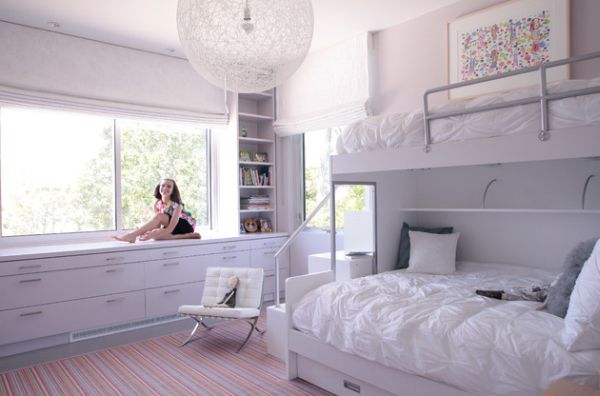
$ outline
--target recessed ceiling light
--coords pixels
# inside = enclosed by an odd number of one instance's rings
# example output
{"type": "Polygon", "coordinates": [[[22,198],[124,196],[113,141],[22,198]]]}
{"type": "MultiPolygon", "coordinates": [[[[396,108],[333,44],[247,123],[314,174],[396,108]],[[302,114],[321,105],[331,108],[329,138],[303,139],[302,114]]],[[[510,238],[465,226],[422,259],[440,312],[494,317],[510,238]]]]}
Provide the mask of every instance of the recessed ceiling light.
{"type": "Polygon", "coordinates": [[[49,23],[48,21],[46,25],[51,28],[59,28],[61,26],[60,23],[51,21],[49,23]]]}

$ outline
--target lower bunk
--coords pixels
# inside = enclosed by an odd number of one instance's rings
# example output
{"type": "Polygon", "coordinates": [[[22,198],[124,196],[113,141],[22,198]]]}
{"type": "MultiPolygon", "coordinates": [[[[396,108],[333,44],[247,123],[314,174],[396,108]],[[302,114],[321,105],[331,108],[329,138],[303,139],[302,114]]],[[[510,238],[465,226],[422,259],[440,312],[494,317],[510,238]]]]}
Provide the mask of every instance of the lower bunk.
{"type": "MultiPolygon", "coordinates": [[[[543,303],[532,301],[503,301],[477,295],[475,289],[507,288],[521,289],[526,285],[550,283],[556,274],[510,266],[461,263],[455,273],[446,275],[416,274],[398,270],[343,282],[332,282],[332,272],[324,272],[289,278],[286,284],[286,302],[288,321],[288,378],[299,377],[339,395],[509,395],[514,396],[537,395],[559,379],[595,387],[600,385],[600,347],[593,342],[582,348],[570,348],[564,341],[565,319],[543,311],[543,303]]],[[[600,242],[594,250],[596,261],[589,266],[600,267],[600,242]]],[[[597,307],[597,299],[584,304],[597,307]]]]}

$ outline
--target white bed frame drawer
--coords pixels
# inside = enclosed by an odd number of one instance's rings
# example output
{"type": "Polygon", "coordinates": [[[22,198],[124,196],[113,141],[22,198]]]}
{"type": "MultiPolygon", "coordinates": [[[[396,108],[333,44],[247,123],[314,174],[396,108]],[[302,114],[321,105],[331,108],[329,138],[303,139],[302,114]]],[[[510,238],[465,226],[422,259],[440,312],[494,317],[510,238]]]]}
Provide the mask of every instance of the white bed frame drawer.
{"type": "Polygon", "coordinates": [[[196,282],[183,285],[179,285],[146,290],[146,317],[154,317],[172,314],[176,314],[179,306],[186,304],[200,304],[203,290],[204,282],[196,282]]]}
{"type": "Polygon", "coordinates": [[[207,267],[211,264],[213,255],[208,255],[204,256],[197,256],[176,258],[149,262],[145,263],[145,284],[147,288],[157,287],[182,283],[186,283],[204,280],[207,267]]]}
{"type": "Polygon", "coordinates": [[[144,292],[125,293],[53,304],[41,305],[32,307],[5,311],[0,312],[0,344],[6,344],[36,338],[68,332],[78,329],[91,328],[144,318],[144,292]]]}
{"type": "Polygon", "coordinates": [[[57,271],[10,276],[0,278],[0,310],[37,305],[83,298],[142,289],[144,289],[143,262],[123,265],[105,266],[65,271],[57,271]]]}

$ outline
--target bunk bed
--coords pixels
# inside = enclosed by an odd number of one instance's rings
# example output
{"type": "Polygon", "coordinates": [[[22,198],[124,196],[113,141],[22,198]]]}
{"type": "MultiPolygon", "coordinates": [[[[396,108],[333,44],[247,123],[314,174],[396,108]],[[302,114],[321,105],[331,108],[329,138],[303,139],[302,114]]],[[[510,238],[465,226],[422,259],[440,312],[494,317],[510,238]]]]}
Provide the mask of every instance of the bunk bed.
{"type": "MultiPolygon", "coordinates": [[[[449,275],[417,274],[394,269],[389,237],[379,238],[390,231],[384,221],[378,221],[377,275],[336,283],[334,270],[289,278],[286,282],[288,378],[299,377],[341,395],[367,394],[372,395],[536,395],[561,377],[596,387],[600,386],[600,349],[571,352],[560,341],[563,319],[541,311],[541,303],[529,302],[499,303],[474,294],[474,288],[503,288],[540,282],[549,283],[559,273],[557,268],[540,269],[483,263],[457,263],[456,272],[449,275]],[[366,305],[374,310],[365,312],[366,305]],[[390,324],[392,317],[399,321],[390,324]]],[[[531,96],[529,89],[497,100],[488,98],[479,101],[480,106],[456,106],[432,113],[427,107],[430,94],[505,77],[495,76],[428,90],[424,96],[422,139],[417,144],[413,135],[408,146],[366,145],[365,149],[333,156],[331,163],[332,180],[358,180],[359,175],[376,178],[397,170],[408,178],[421,169],[466,169],[464,179],[478,174],[478,167],[497,163],[510,164],[533,163],[532,171],[523,172],[537,177],[539,168],[548,167],[550,174],[560,167],[551,161],[587,161],[573,167],[588,173],[581,195],[581,207],[565,209],[499,209],[498,213],[510,212],[539,214],[550,217],[575,216],[574,224],[586,223],[582,235],[598,233],[597,222],[600,209],[587,210],[585,200],[590,181],[599,171],[598,161],[586,160],[600,157],[599,81],[563,83],[549,87],[545,78],[546,69],[600,57],[599,52],[548,63],[536,68],[540,75],[539,94],[531,96]],[[522,111],[524,119],[538,119],[540,123],[534,128],[530,122],[515,133],[492,133],[484,138],[444,139],[438,134],[451,127],[447,118],[458,119],[463,126],[476,114],[500,112],[500,118],[522,111]],[[567,111],[578,119],[561,124],[555,113],[566,102],[568,107],[575,104],[577,111],[567,111]]],[[[456,209],[459,213],[485,210],[487,192],[495,180],[491,180],[485,188],[482,205],[476,210],[468,207],[456,209]]],[[[396,210],[404,213],[448,211],[444,209],[408,208],[396,210]]],[[[429,189],[438,195],[445,195],[443,190],[429,189]]],[[[397,197],[385,197],[389,201],[397,201],[397,197]]],[[[332,236],[332,251],[337,250],[332,236]]],[[[519,167],[510,171],[519,174],[519,167]]],[[[412,195],[411,203],[419,201],[412,195]]]]}

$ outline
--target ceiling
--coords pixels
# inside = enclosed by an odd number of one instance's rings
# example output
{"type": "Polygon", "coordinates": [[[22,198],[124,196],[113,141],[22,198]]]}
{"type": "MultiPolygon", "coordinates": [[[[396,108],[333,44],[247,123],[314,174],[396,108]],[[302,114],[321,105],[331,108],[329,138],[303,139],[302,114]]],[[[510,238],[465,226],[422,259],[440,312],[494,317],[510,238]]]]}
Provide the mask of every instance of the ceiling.
{"type": "MultiPolygon", "coordinates": [[[[185,57],[179,44],[176,23],[177,0],[0,0],[0,20],[59,32],[132,48],[181,57],[185,57]],[[51,26],[51,22],[59,23],[58,27],[51,26]]],[[[360,31],[375,31],[390,27],[458,1],[451,0],[312,0],[315,22],[315,26],[311,50],[322,48],[333,44],[360,31]]]]}

